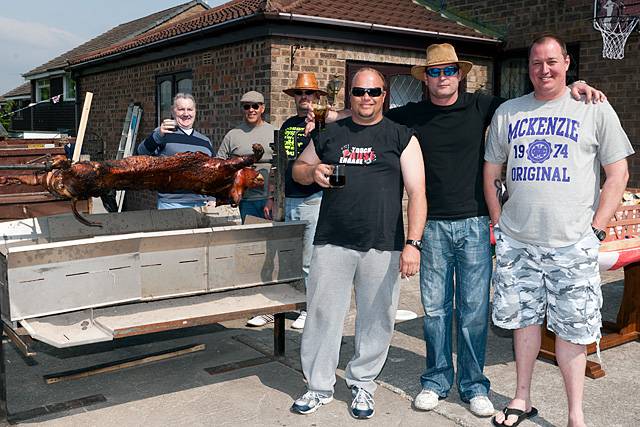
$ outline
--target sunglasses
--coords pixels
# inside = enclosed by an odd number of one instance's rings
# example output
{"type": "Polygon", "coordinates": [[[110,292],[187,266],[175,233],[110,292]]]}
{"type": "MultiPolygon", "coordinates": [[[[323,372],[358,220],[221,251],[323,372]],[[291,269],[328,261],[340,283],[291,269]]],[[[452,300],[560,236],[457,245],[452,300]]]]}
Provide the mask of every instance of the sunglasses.
{"type": "Polygon", "coordinates": [[[361,97],[367,94],[371,97],[373,98],[381,96],[383,89],[379,87],[370,88],[354,87],[351,90],[351,94],[356,97],[361,97]]]}
{"type": "Polygon", "coordinates": [[[243,109],[246,111],[250,110],[248,109],[258,110],[260,107],[260,105],[256,103],[252,104],[243,104],[243,109]]]}
{"type": "Polygon", "coordinates": [[[426,70],[426,72],[430,77],[435,78],[439,77],[443,74],[448,77],[455,75],[459,71],[459,67],[455,65],[451,65],[443,68],[430,68],[426,70]]]}
{"type": "Polygon", "coordinates": [[[294,90],[294,94],[299,96],[306,95],[313,95],[317,92],[314,90],[294,90]]]}

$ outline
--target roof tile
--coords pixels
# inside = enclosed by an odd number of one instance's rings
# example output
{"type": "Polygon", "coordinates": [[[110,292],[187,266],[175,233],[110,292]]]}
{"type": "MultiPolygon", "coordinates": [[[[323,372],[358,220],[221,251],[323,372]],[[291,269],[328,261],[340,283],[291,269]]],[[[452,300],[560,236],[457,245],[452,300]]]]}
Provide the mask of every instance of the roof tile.
{"type": "Polygon", "coordinates": [[[170,26],[165,26],[132,39],[124,40],[115,44],[77,55],[69,62],[76,64],[101,58],[206,28],[230,20],[262,13],[271,17],[283,13],[366,23],[477,38],[489,40],[496,40],[493,36],[483,33],[478,30],[442,16],[426,7],[411,0],[351,0],[346,8],[344,0],[233,0],[229,2],[201,13],[195,17],[185,19],[170,26]]]}

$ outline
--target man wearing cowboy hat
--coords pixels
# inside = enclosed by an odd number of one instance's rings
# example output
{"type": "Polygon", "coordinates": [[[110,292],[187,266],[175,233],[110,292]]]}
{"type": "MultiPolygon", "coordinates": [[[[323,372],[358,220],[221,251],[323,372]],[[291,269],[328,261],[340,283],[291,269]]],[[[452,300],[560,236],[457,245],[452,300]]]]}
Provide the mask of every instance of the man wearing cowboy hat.
{"type": "MultiPolygon", "coordinates": [[[[287,168],[285,172],[285,221],[307,221],[303,241],[303,271],[306,285],[313,248],[313,240],[319,213],[322,195],[322,189],[318,184],[304,185],[295,182],[292,177],[293,164],[309,143],[310,139],[304,132],[306,123],[305,118],[314,101],[318,100],[319,96],[324,96],[328,94],[319,88],[315,74],[312,72],[298,73],[296,82],[294,86],[284,90],[286,94],[294,98],[297,114],[287,119],[281,126],[280,133],[288,161],[287,168]]],[[[295,330],[304,328],[307,311],[301,311],[300,315],[291,325],[295,330]]]]}
{"type": "MultiPolygon", "coordinates": [[[[422,251],[420,274],[421,297],[425,313],[424,334],[427,349],[426,370],[421,377],[422,390],[414,400],[415,408],[422,410],[432,410],[446,396],[454,383],[454,371],[452,356],[452,331],[454,291],[456,300],[457,348],[457,386],[462,400],[470,403],[470,411],[478,416],[491,416],[495,410],[488,396],[490,382],[483,373],[488,325],[489,290],[492,266],[488,210],[483,194],[482,170],[485,132],[496,109],[504,100],[493,96],[476,93],[459,92],[459,85],[473,67],[472,62],[459,60],[454,47],[447,43],[429,45],[426,64],[412,67],[412,76],[426,83],[428,91],[428,99],[389,110],[385,115],[390,119],[414,129],[420,141],[425,167],[428,219],[423,236],[424,247],[422,251]]],[[[583,83],[572,85],[573,98],[580,99],[579,92],[584,92],[588,99],[604,97],[601,93],[583,83]]],[[[338,113],[329,112],[327,122],[348,116],[348,109],[338,113]]]]}

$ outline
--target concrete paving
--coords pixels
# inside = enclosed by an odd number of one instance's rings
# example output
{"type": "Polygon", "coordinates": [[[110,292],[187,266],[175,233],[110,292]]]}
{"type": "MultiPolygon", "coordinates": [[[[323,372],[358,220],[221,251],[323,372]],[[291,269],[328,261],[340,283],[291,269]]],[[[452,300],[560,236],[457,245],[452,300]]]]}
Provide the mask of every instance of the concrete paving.
{"type": "MultiPolygon", "coordinates": [[[[268,357],[272,352],[273,336],[271,327],[245,328],[243,320],[144,337],[134,337],[115,342],[62,350],[38,343],[35,348],[39,355],[32,359],[23,358],[12,345],[6,345],[10,411],[24,417],[39,415],[20,422],[36,426],[167,426],[172,425],[221,426],[251,425],[262,426],[339,426],[365,423],[351,418],[348,411],[350,396],[342,378],[343,370],[353,351],[353,329],[355,313],[353,306],[346,321],[336,388],[336,400],[312,415],[303,416],[289,413],[291,402],[305,390],[299,362],[300,332],[288,328],[295,315],[288,316],[286,337],[287,355],[278,361],[268,357]],[[194,344],[206,344],[205,350],[170,360],[81,379],[46,385],[42,376],[194,344]],[[206,368],[216,368],[219,372],[209,373],[206,368]],[[91,405],[79,406],[82,399],[91,405]]],[[[417,279],[402,283],[400,308],[420,313],[418,318],[397,324],[387,363],[378,380],[380,385],[376,394],[376,416],[366,423],[372,426],[454,426],[491,426],[490,419],[473,416],[454,390],[433,412],[422,412],[412,409],[411,398],[420,391],[419,376],[424,368],[425,345],[422,336],[422,316],[417,279]]],[[[597,380],[585,379],[585,409],[590,426],[640,426],[640,406],[635,388],[640,382],[640,342],[635,342],[602,352],[606,377],[597,380]]],[[[538,361],[532,386],[534,404],[540,411],[540,416],[521,425],[566,426],[566,403],[559,368],[547,362],[538,361]]],[[[486,373],[492,382],[491,399],[499,409],[507,403],[515,388],[515,369],[510,333],[493,328],[489,337],[486,373]]],[[[621,272],[606,274],[604,318],[614,320],[622,293],[621,272]]]]}

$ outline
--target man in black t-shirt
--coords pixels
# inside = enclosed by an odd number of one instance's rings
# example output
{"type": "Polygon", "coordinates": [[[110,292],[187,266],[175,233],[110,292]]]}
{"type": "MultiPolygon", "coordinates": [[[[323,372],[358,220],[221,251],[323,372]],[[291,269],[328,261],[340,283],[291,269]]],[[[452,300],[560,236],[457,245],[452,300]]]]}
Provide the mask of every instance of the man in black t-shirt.
{"type": "Polygon", "coordinates": [[[423,162],[418,142],[412,131],[383,117],[382,110],[386,94],[384,77],[375,69],[365,68],[358,71],[353,78],[351,97],[353,116],[329,125],[316,133],[293,167],[293,179],[304,185],[315,183],[324,188],[307,286],[307,318],[301,345],[301,362],[308,389],[291,407],[294,412],[308,415],[332,400],[344,321],[350,306],[351,290],[355,287],[356,307],[355,354],[345,369],[346,381],[352,392],[351,414],[356,418],[370,418],[374,413],[373,394],[376,388],[375,380],[384,365],[393,331],[399,295],[399,276],[408,277],[418,273],[422,232],[426,215],[423,162]],[[331,188],[328,178],[333,172],[336,164],[345,165],[346,184],[340,188],[331,188]],[[404,240],[402,201],[404,188],[408,194],[408,241],[404,240]]]}
{"type": "MultiPolygon", "coordinates": [[[[288,161],[285,173],[285,222],[292,221],[307,221],[303,239],[303,271],[306,285],[313,248],[313,243],[322,195],[322,189],[318,184],[304,185],[295,182],[292,177],[293,164],[309,143],[310,139],[304,132],[308,110],[312,108],[312,103],[318,100],[319,96],[327,96],[326,92],[320,90],[314,72],[298,73],[296,83],[293,87],[283,90],[286,94],[294,98],[297,114],[287,119],[282,125],[280,131],[281,138],[288,161]]],[[[300,329],[304,328],[307,312],[302,310],[297,319],[290,326],[295,329],[300,329]]]]}

